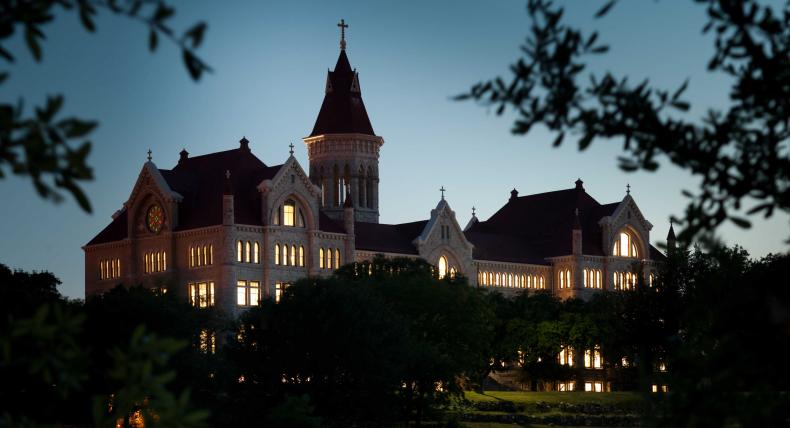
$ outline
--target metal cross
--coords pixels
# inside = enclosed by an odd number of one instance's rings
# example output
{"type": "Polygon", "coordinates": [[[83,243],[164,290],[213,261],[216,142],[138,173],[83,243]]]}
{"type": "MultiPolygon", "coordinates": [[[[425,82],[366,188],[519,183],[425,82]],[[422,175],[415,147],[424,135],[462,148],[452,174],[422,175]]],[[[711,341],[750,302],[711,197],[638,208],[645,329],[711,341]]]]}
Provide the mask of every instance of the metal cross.
{"type": "Polygon", "coordinates": [[[150,161],[152,160],[152,152],[150,148],[149,149],[147,153],[148,154],[147,156],[147,160],[150,161]]]}
{"type": "Polygon", "coordinates": [[[473,205],[472,210],[472,216],[475,217],[476,213],[476,209],[473,205]]]}
{"type": "Polygon", "coordinates": [[[444,193],[446,190],[443,186],[439,189],[441,193],[441,199],[444,200],[444,193]]]}
{"type": "Polygon", "coordinates": [[[340,22],[336,25],[341,28],[341,39],[340,44],[341,50],[345,50],[346,45],[345,38],[345,29],[349,27],[345,22],[342,18],[340,22]]]}
{"type": "Polygon", "coordinates": [[[630,188],[631,188],[630,184],[631,183],[627,184],[627,194],[630,195],[630,188]]]}
{"type": "Polygon", "coordinates": [[[291,143],[289,144],[290,150],[290,154],[293,155],[294,151],[294,147],[293,143],[291,143]]]}

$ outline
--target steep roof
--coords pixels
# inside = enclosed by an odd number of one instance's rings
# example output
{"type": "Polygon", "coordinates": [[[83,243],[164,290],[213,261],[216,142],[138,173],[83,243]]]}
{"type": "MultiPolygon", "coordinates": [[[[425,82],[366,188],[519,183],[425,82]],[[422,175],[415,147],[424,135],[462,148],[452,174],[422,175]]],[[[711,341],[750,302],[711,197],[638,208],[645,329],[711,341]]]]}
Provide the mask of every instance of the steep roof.
{"type": "Polygon", "coordinates": [[[325,96],[314,126],[310,136],[326,134],[353,133],[358,133],[370,135],[375,135],[363,102],[359,86],[358,73],[352,69],[345,50],[341,50],[338,60],[333,71],[328,72],[325,96]]]}
{"type": "Polygon", "coordinates": [[[417,248],[414,246],[413,242],[420,234],[429,220],[420,221],[398,224],[384,224],[361,222],[355,222],[355,245],[358,250],[372,251],[386,253],[411,254],[418,254],[417,248]]]}
{"type": "Polygon", "coordinates": [[[590,255],[604,255],[601,229],[598,223],[600,219],[613,213],[619,203],[600,204],[583,190],[582,183],[578,182],[576,188],[518,197],[514,190],[510,200],[488,220],[476,223],[465,232],[466,237],[475,247],[475,257],[480,259],[513,262],[546,264],[544,258],[572,254],[572,231],[577,221],[582,231],[582,253],[590,255]],[[577,220],[575,212],[577,208],[579,211],[577,220]]]}
{"type": "MultiPolygon", "coordinates": [[[[235,194],[234,203],[235,223],[240,224],[261,225],[261,196],[256,187],[261,181],[274,177],[282,165],[268,166],[251,153],[246,144],[244,139],[240,148],[190,158],[183,155],[174,169],[158,169],[171,189],[182,195],[183,199],[179,205],[179,218],[177,230],[185,230],[222,224],[222,207],[223,195],[227,190],[235,194]],[[226,178],[226,171],[230,171],[230,178],[226,178]]],[[[88,245],[110,242],[126,238],[127,226],[127,217],[125,209],[122,214],[116,217],[110,224],[90,241],[88,245]]]]}

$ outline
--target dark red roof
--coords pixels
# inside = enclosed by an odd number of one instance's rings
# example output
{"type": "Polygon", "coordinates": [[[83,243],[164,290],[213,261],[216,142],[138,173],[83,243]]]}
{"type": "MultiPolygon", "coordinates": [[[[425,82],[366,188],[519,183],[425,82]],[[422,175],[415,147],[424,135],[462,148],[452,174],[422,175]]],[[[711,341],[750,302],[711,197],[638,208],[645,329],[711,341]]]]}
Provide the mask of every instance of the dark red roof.
{"type": "Polygon", "coordinates": [[[110,242],[119,241],[127,238],[127,210],[124,209],[116,218],[89,242],[86,244],[89,245],[110,242]]]}
{"type": "MultiPolygon", "coordinates": [[[[183,199],[179,205],[179,226],[174,230],[185,230],[222,224],[222,208],[223,194],[230,190],[234,195],[234,206],[235,220],[236,224],[261,225],[261,196],[256,187],[262,180],[273,178],[282,165],[267,166],[246,148],[240,148],[189,158],[182,158],[172,170],[158,169],[171,189],[182,195],[183,199]],[[230,179],[226,179],[226,171],[230,171],[230,179]]],[[[127,216],[125,211],[121,215],[114,219],[112,223],[90,241],[89,245],[119,240],[126,238],[127,216]]]]}
{"type": "Polygon", "coordinates": [[[375,135],[361,96],[359,86],[358,75],[351,67],[345,51],[342,49],[334,70],[328,72],[327,87],[324,99],[313,129],[310,136],[326,134],[353,133],[358,133],[370,135],[375,135]],[[351,87],[356,83],[356,88],[351,87]]]}
{"type": "Polygon", "coordinates": [[[340,225],[334,220],[327,216],[323,211],[319,211],[319,230],[326,232],[337,233],[345,233],[344,227],[340,225]]]}
{"type": "Polygon", "coordinates": [[[582,230],[582,253],[590,255],[604,255],[601,230],[598,223],[602,217],[612,214],[619,203],[602,205],[586,193],[581,185],[577,184],[576,188],[512,198],[504,206],[486,221],[476,223],[465,233],[468,239],[475,247],[475,258],[500,261],[546,264],[544,258],[572,254],[572,231],[577,220],[582,230]],[[579,211],[578,221],[575,214],[577,207],[579,211]]]}
{"type": "Polygon", "coordinates": [[[410,254],[418,254],[417,249],[412,242],[421,234],[428,220],[399,224],[384,224],[361,222],[355,222],[355,243],[356,249],[361,250],[387,253],[410,254]]]}

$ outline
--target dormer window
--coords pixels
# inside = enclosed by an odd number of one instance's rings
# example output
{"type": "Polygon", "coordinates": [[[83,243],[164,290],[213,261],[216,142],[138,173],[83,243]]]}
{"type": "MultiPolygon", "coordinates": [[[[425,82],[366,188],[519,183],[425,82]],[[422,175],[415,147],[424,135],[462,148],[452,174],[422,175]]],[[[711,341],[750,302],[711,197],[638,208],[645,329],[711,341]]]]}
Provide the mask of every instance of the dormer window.
{"type": "Polygon", "coordinates": [[[292,227],[305,227],[304,216],[301,209],[293,199],[289,199],[276,211],[274,218],[274,224],[292,227]]]}
{"type": "Polygon", "coordinates": [[[639,257],[635,238],[628,232],[623,231],[618,234],[613,246],[612,255],[622,257],[628,257],[635,258],[639,257]]]}

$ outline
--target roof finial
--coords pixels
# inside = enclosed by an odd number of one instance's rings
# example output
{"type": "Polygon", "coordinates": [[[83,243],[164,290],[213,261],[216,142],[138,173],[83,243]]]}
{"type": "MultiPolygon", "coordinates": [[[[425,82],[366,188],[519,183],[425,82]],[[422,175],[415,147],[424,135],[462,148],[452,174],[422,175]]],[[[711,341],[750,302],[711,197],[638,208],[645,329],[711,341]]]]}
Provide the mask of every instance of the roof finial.
{"type": "Polygon", "coordinates": [[[149,149],[147,153],[147,159],[149,162],[152,161],[152,151],[149,147],[149,149]]]}
{"type": "Polygon", "coordinates": [[[441,193],[441,199],[443,200],[445,199],[444,194],[444,193],[446,190],[443,186],[439,189],[441,193]]]}
{"type": "Polygon", "coordinates": [[[294,147],[294,146],[292,142],[289,145],[290,150],[289,151],[290,155],[293,156],[294,150],[293,151],[294,147]]]}
{"type": "Polygon", "coordinates": [[[473,205],[472,210],[472,217],[475,217],[476,215],[476,209],[473,205]]]}
{"type": "Polygon", "coordinates": [[[630,195],[630,189],[631,187],[629,182],[626,187],[627,187],[627,195],[630,195]]]}
{"type": "Polygon", "coordinates": [[[345,50],[346,46],[345,35],[345,29],[349,27],[345,22],[342,18],[340,22],[336,25],[341,28],[341,33],[340,48],[341,50],[345,50]]]}

